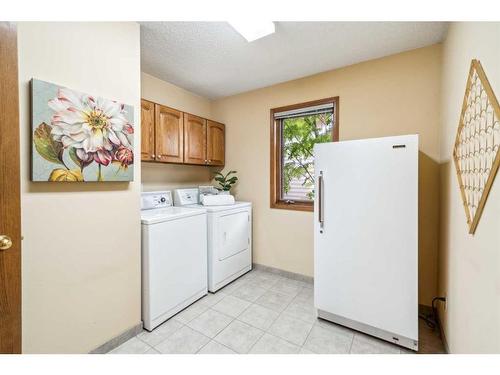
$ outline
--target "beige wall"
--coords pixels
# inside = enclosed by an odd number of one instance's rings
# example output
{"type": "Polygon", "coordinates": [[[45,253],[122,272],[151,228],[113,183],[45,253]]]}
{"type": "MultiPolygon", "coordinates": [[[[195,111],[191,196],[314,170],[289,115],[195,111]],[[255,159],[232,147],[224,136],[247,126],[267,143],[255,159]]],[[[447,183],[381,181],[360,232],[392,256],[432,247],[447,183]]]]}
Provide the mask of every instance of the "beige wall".
{"type": "MultiPolygon", "coordinates": [[[[209,184],[212,176],[211,171],[214,169],[203,166],[195,166],[142,162],[142,189],[145,191],[150,191],[166,189],[171,189],[183,186],[196,186],[209,184]]],[[[142,98],[186,112],[207,118],[211,118],[211,101],[167,82],[161,80],[146,73],[141,73],[141,92],[142,98]]]]}
{"type": "MultiPolygon", "coordinates": [[[[135,107],[135,143],[140,144],[139,102],[140,98],[140,56],[139,25],[134,23],[19,23],[18,30],[21,142],[21,191],[22,213],[22,289],[23,353],[86,353],[130,328],[140,323],[140,236],[139,217],[140,163],[135,164],[134,183],[92,183],[78,184],[30,183],[30,104],[28,83],[31,78],[37,78],[89,93],[124,102],[135,107]]],[[[139,147],[135,147],[135,158],[139,161],[139,147]]]]}
{"type": "Polygon", "coordinates": [[[238,199],[252,201],[254,205],[254,262],[307,275],[313,275],[313,230],[312,213],[270,209],[269,173],[270,161],[269,110],[275,107],[333,96],[340,96],[340,136],[341,140],[419,133],[420,137],[420,238],[420,264],[419,298],[421,303],[428,304],[437,291],[438,204],[439,169],[437,161],[439,154],[439,111],[441,68],[441,45],[424,48],[367,62],[215,101],[212,106],[212,115],[227,124],[226,135],[227,168],[239,170],[240,182],[236,190],[238,199]]]}
{"type": "Polygon", "coordinates": [[[500,179],[498,175],[493,185],[478,226],[474,235],[469,234],[452,157],[452,150],[458,124],[468,71],[473,58],[480,60],[496,96],[500,99],[500,23],[454,23],[450,27],[443,49],[442,119],[441,142],[441,206],[439,290],[441,294],[447,296],[447,309],[439,308],[449,349],[454,353],[500,353],[500,179]]]}

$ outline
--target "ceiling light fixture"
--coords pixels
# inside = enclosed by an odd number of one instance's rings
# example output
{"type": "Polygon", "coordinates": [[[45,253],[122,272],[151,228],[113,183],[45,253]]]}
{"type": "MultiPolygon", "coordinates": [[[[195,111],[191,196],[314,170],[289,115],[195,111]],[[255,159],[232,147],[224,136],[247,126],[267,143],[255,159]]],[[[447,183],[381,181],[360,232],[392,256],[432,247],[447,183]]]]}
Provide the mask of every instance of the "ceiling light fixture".
{"type": "Polygon", "coordinates": [[[251,42],[275,32],[275,23],[271,21],[239,20],[237,21],[228,21],[229,24],[240,34],[249,42],[251,42]]]}

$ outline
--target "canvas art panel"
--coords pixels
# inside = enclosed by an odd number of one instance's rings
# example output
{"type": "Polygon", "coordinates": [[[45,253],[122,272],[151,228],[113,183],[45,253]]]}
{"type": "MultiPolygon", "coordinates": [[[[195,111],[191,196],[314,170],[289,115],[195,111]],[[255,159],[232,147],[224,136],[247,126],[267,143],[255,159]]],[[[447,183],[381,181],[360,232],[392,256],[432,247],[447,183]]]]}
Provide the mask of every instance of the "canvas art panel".
{"type": "Polygon", "coordinates": [[[67,182],[80,182],[133,181],[134,149],[134,107],[129,105],[84,93],[40,80],[32,79],[31,86],[32,111],[31,115],[32,137],[32,181],[67,182]]]}

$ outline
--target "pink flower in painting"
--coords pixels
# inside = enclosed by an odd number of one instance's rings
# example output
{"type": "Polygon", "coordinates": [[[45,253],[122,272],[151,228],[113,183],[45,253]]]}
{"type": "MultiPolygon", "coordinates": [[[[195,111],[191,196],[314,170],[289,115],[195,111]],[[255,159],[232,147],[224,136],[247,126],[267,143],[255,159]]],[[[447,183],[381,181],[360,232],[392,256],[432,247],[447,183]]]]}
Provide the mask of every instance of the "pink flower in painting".
{"type": "Polygon", "coordinates": [[[78,158],[84,165],[89,164],[94,160],[94,156],[93,153],[87,153],[82,149],[76,149],[76,153],[78,158]]]}
{"type": "Polygon", "coordinates": [[[125,117],[124,105],[116,102],[79,93],[65,88],[60,88],[57,97],[48,102],[49,107],[55,111],[51,120],[52,129],[51,133],[56,141],[61,142],[65,148],[74,147],[79,160],[90,162],[92,158],[99,164],[106,166],[113,160],[113,152],[120,147],[131,147],[131,143],[128,137],[133,133],[133,127],[125,117]]]}
{"type": "Polygon", "coordinates": [[[107,166],[111,163],[113,159],[113,155],[110,151],[106,150],[100,150],[94,153],[93,154],[93,160],[102,165],[107,166]]]}
{"type": "Polygon", "coordinates": [[[133,164],[133,151],[130,149],[126,147],[122,146],[121,145],[115,153],[115,159],[119,162],[120,162],[121,166],[125,168],[132,164],[133,164]]]}

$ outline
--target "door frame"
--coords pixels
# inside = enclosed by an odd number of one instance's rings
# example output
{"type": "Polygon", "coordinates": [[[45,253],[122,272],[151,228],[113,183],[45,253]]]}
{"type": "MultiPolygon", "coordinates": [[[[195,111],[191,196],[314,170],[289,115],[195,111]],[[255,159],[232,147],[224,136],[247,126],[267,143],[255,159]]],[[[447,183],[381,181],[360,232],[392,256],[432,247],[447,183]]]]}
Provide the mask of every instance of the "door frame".
{"type": "Polygon", "coordinates": [[[0,235],[8,236],[12,244],[9,248],[0,251],[0,353],[21,353],[22,349],[21,304],[21,218],[20,195],[20,170],[19,97],[17,39],[17,30],[15,24],[11,22],[0,22],[0,76],[0,219],[0,235]]]}

